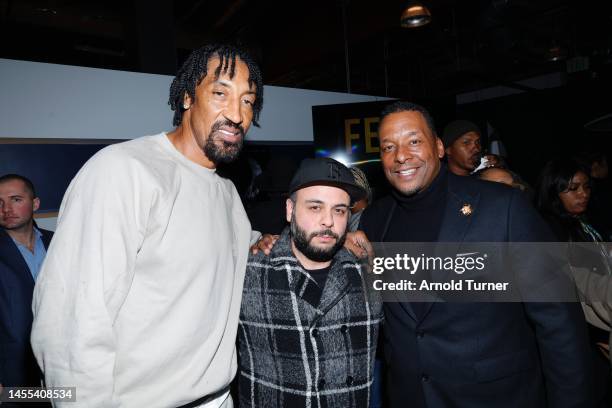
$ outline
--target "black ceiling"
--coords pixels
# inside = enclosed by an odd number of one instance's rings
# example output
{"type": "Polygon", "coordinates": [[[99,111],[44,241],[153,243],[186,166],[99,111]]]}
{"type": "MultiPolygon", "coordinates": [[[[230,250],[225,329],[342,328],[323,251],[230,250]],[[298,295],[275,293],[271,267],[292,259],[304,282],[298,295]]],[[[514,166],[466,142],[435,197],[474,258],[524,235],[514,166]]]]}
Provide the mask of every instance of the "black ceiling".
{"type": "Polygon", "coordinates": [[[350,90],[354,93],[400,97],[442,97],[553,72],[567,72],[567,63],[578,57],[588,57],[589,75],[610,71],[612,64],[612,2],[588,0],[440,0],[423,1],[432,11],[433,23],[416,29],[403,29],[398,26],[403,2],[398,0],[314,0],[307,2],[248,0],[213,1],[201,0],[92,0],[0,0],[1,27],[0,57],[144,72],[171,74],[193,48],[210,41],[239,41],[261,61],[266,85],[271,85],[337,91],[347,91],[347,71],[350,72],[350,90]],[[549,61],[549,49],[559,47],[563,55],[559,61],[549,61]],[[345,44],[348,48],[348,71],[346,61],[345,44]]]}

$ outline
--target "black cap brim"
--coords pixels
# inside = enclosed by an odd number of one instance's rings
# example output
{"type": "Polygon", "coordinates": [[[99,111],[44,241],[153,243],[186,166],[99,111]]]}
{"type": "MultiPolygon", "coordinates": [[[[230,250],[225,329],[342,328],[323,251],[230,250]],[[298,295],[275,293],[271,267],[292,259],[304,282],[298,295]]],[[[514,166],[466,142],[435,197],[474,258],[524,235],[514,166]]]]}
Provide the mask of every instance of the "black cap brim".
{"type": "Polygon", "coordinates": [[[347,192],[349,196],[352,203],[359,201],[367,196],[367,192],[360,187],[359,186],[346,183],[325,181],[310,181],[294,188],[290,191],[290,195],[291,194],[303,188],[314,186],[327,186],[336,187],[341,189],[347,192]]]}

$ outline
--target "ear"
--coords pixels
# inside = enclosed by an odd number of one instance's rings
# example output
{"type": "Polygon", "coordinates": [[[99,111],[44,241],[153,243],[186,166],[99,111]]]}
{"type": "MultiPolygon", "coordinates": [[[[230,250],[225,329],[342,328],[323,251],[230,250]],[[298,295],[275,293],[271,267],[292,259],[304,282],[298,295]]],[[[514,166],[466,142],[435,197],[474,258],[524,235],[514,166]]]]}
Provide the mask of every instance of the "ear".
{"type": "Polygon", "coordinates": [[[38,210],[40,206],[40,199],[38,198],[34,198],[33,201],[33,210],[34,212],[38,210]]]}
{"type": "MultiPolygon", "coordinates": [[[[443,143],[439,137],[436,137],[436,144],[437,152],[438,156],[440,159],[444,157],[445,151],[443,143]]],[[[448,151],[446,151],[446,154],[448,154],[448,151]]]]}
{"type": "Polygon", "coordinates": [[[293,202],[289,197],[286,201],[286,221],[290,223],[291,221],[292,216],[294,208],[294,206],[293,202]]]}

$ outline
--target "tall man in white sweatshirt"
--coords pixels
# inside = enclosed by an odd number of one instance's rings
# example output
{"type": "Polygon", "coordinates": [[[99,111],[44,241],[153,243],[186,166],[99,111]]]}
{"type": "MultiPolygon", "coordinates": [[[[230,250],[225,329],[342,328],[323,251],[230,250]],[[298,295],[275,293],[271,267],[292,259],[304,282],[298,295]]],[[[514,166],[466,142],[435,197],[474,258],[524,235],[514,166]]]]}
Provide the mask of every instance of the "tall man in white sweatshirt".
{"type": "Polygon", "coordinates": [[[252,123],[256,124],[263,102],[263,85],[259,68],[247,53],[231,46],[211,45],[194,51],[179,71],[171,86],[169,103],[174,112],[175,131],[140,138],[105,148],[89,160],[72,181],[62,202],[57,230],[35,289],[32,346],[49,386],[76,386],[76,401],[70,407],[177,407],[181,406],[232,407],[228,387],[236,371],[235,342],[243,282],[251,234],[250,224],[233,184],[214,173],[217,163],[235,159],[240,151],[245,134],[252,123]]]}

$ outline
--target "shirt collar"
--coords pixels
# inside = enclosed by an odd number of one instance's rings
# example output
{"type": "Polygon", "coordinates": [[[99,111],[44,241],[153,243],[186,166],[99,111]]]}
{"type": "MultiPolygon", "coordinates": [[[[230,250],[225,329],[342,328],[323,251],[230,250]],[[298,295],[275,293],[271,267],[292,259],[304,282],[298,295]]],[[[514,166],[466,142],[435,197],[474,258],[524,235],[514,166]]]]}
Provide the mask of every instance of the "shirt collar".
{"type": "MultiPolygon", "coordinates": [[[[43,242],[42,241],[42,234],[34,225],[33,229],[34,239],[34,245],[32,246],[36,247],[36,243],[39,241],[43,242]]],[[[28,247],[25,245],[24,245],[9,235],[15,244],[15,245],[24,247],[28,247]]]]}

